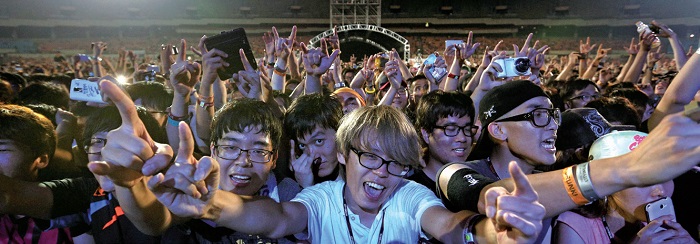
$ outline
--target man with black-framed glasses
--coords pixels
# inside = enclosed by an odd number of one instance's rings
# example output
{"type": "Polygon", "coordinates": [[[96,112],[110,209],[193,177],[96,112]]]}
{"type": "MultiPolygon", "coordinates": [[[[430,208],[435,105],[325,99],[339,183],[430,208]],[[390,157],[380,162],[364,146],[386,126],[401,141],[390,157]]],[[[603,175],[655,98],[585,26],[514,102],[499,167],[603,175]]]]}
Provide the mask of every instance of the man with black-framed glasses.
{"type": "MultiPolygon", "coordinates": [[[[549,98],[540,87],[527,80],[517,80],[495,87],[485,94],[479,105],[479,118],[482,127],[480,137],[469,156],[467,162],[449,163],[438,171],[438,196],[444,195],[439,188],[445,188],[448,183],[443,180],[442,174],[454,174],[450,183],[459,183],[461,187],[452,188],[454,194],[447,193],[443,198],[446,206],[453,211],[464,210],[479,211],[478,204],[480,191],[491,183],[508,178],[508,166],[511,161],[519,165],[525,174],[535,173],[535,166],[554,164],[555,160],[555,147],[556,133],[561,121],[561,112],[554,108],[549,98]]],[[[537,241],[549,240],[549,223],[552,219],[545,219],[543,223],[543,228],[537,241]]]]}
{"type": "Polygon", "coordinates": [[[479,126],[474,125],[474,106],[470,97],[466,94],[455,92],[445,92],[437,90],[424,95],[420,98],[416,111],[416,128],[420,132],[421,140],[425,153],[423,157],[426,167],[417,170],[408,178],[422,184],[435,192],[435,181],[438,170],[446,164],[453,162],[462,162],[466,161],[479,126]]]}

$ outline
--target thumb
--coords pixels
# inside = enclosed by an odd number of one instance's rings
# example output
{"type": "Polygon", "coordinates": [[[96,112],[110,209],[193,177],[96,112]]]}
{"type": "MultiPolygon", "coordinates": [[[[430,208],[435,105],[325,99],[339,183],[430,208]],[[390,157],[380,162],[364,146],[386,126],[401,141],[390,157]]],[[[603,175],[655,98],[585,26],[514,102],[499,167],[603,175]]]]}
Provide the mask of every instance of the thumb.
{"type": "Polygon", "coordinates": [[[179,145],[177,157],[182,158],[188,159],[192,156],[194,149],[194,140],[192,134],[191,134],[189,125],[186,122],[182,121],[178,125],[179,136],[180,142],[179,140],[179,145]]]}
{"type": "Polygon", "coordinates": [[[110,164],[109,164],[105,161],[93,161],[88,163],[88,169],[93,173],[97,175],[107,175],[112,172],[112,169],[110,164]]]}

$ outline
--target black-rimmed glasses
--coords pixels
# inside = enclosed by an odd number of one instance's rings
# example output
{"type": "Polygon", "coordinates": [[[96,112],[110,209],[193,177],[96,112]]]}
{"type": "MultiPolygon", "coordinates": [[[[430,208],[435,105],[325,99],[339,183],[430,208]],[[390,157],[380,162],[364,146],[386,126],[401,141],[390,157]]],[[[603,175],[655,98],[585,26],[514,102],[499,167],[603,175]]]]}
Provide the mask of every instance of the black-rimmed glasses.
{"type": "Polygon", "coordinates": [[[387,170],[389,174],[400,177],[404,177],[411,169],[412,166],[404,165],[396,161],[391,160],[386,160],[379,156],[375,154],[368,152],[363,152],[351,147],[350,149],[356,154],[358,155],[360,165],[366,168],[371,170],[375,170],[381,168],[385,164],[387,164],[387,170]]]}
{"type": "Polygon", "coordinates": [[[561,125],[561,111],[557,108],[554,109],[550,108],[537,108],[527,113],[521,114],[498,120],[493,122],[518,121],[524,121],[529,120],[534,126],[539,127],[543,127],[548,126],[552,119],[553,118],[556,125],[561,125]]]}
{"type": "Polygon", "coordinates": [[[246,150],[235,146],[223,145],[214,145],[216,156],[222,159],[230,160],[234,160],[238,159],[243,152],[247,152],[247,159],[252,162],[259,163],[266,163],[271,161],[273,155],[273,151],[266,150],[262,149],[250,149],[246,150]]]}
{"type": "Polygon", "coordinates": [[[101,154],[101,151],[104,147],[106,145],[107,139],[99,138],[91,138],[88,144],[84,146],[84,151],[88,154],[101,154]]]}
{"type": "Polygon", "coordinates": [[[479,126],[470,125],[460,126],[452,125],[448,125],[446,126],[434,126],[434,128],[443,130],[445,136],[450,137],[456,137],[461,130],[462,132],[465,136],[472,137],[477,133],[478,127],[479,126]]]}
{"type": "Polygon", "coordinates": [[[579,99],[585,102],[588,102],[600,98],[600,96],[599,94],[595,94],[593,95],[582,95],[570,98],[569,100],[579,100],[579,99]]]}

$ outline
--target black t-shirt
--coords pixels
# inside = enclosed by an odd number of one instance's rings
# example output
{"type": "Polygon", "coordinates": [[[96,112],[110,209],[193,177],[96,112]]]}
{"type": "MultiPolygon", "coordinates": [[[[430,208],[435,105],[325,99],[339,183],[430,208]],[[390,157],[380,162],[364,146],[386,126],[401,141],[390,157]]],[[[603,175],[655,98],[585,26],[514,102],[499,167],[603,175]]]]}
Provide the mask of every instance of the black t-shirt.
{"type": "Polygon", "coordinates": [[[437,192],[436,186],[436,182],[434,181],[430,178],[421,170],[415,170],[417,171],[406,179],[408,179],[425,186],[434,192],[436,196],[439,196],[437,192]]]}
{"type": "Polygon", "coordinates": [[[93,178],[71,178],[60,180],[41,183],[52,191],[54,200],[54,207],[51,212],[52,218],[60,216],[69,215],[79,213],[86,213],[90,218],[89,223],[91,227],[92,236],[97,243],[160,243],[160,237],[149,236],[139,231],[126,216],[120,206],[117,200],[111,193],[105,192],[100,188],[98,182],[93,178]]]}

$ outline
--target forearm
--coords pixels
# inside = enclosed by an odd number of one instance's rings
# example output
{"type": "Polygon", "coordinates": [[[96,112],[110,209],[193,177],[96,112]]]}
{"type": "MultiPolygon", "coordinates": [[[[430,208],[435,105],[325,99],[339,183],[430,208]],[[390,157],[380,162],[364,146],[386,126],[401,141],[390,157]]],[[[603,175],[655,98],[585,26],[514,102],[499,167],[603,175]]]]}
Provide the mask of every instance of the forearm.
{"type": "Polygon", "coordinates": [[[653,70],[654,64],[647,64],[644,69],[644,75],[642,78],[642,82],[640,83],[647,85],[651,85],[652,83],[653,70]]]}
{"type": "Polygon", "coordinates": [[[632,65],[636,56],[636,54],[629,56],[627,61],[623,66],[620,73],[616,78],[616,81],[620,82],[622,81],[632,65]]]}
{"type": "Polygon", "coordinates": [[[39,186],[39,184],[35,182],[26,182],[11,178],[4,175],[0,174],[0,214],[4,214],[25,215],[41,219],[51,219],[51,210],[53,206],[53,194],[48,188],[39,186]]]}
{"type": "Polygon", "coordinates": [[[317,93],[321,92],[322,88],[320,77],[320,76],[313,75],[307,74],[306,77],[304,89],[304,94],[310,94],[317,93]]]}
{"type": "Polygon", "coordinates": [[[140,231],[146,234],[156,236],[161,234],[167,230],[175,220],[176,216],[172,215],[170,211],[161,203],[157,199],[155,195],[146,187],[146,177],[144,177],[130,188],[115,186],[115,195],[121,207],[128,218],[134,225],[140,231]]]}
{"type": "Polygon", "coordinates": [[[289,73],[292,79],[302,80],[301,79],[301,74],[299,70],[299,67],[296,56],[295,57],[295,52],[291,52],[288,61],[288,67],[289,73]]]}
{"type": "Polygon", "coordinates": [[[102,77],[103,75],[102,73],[101,60],[99,60],[99,57],[95,57],[95,58],[92,62],[93,73],[93,77],[102,77]]]}
{"type": "MultiPolygon", "coordinates": [[[[170,115],[177,117],[184,118],[188,117],[188,111],[186,103],[189,99],[189,95],[178,94],[175,92],[172,103],[170,107],[170,115]]],[[[168,144],[170,144],[176,153],[180,142],[178,124],[171,124],[169,120],[166,124],[166,131],[168,139],[168,144]]]]}
{"type": "Polygon", "coordinates": [[[473,91],[475,91],[477,88],[479,84],[479,80],[485,68],[479,66],[477,70],[468,83],[466,90],[473,91]]]}
{"type": "Polygon", "coordinates": [[[240,232],[252,234],[258,234],[273,238],[281,238],[286,235],[298,233],[306,229],[306,208],[300,203],[294,202],[278,203],[268,197],[244,197],[228,192],[219,190],[213,197],[205,207],[202,218],[214,221],[217,225],[226,227],[240,232]],[[286,221],[293,220],[298,217],[303,217],[296,222],[286,221]],[[286,223],[294,223],[292,226],[286,223]]]}
{"type": "Polygon", "coordinates": [[[650,118],[648,124],[650,130],[654,129],[660,122],[663,118],[670,114],[679,112],[683,110],[685,105],[693,101],[695,95],[700,88],[700,82],[696,82],[700,79],[700,54],[695,53],[690,58],[684,67],[673,80],[650,118]]]}
{"type": "Polygon", "coordinates": [[[623,80],[623,82],[631,82],[635,83],[638,81],[646,61],[646,58],[648,54],[648,50],[641,49],[639,52],[636,56],[633,62],[623,80]]]}
{"type": "Polygon", "coordinates": [[[583,57],[585,58],[579,58],[579,75],[583,74],[580,72],[585,72],[586,69],[587,71],[588,65],[587,58],[583,57]]]}
{"type": "Polygon", "coordinates": [[[387,106],[391,105],[392,102],[397,93],[397,89],[392,86],[389,89],[384,95],[380,101],[378,105],[387,105],[387,106]]]}
{"type": "Polygon", "coordinates": [[[575,65],[576,64],[570,64],[566,66],[565,67],[562,71],[556,78],[556,80],[567,80],[571,77],[573,73],[573,69],[575,65]]]}
{"type": "Polygon", "coordinates": [[[581,79],[592,79],[595,75],[597,70],[597,66],[601,59],[599,58],[595,58],[588,67],[584,74],[581,77],[581,79]]]}
{"type": "Polygon", "coordinates": [[[279,57],[281,58],[278,58],[273,68],[274,69],[271,76],[267,76],[271,78],[271,86],[273,90],[280,91],[283,89],[285,83],[287,66],[286,58],[285,58],[279,57]],[[286,72],[282,72],[283,69],[286,72]]]}
{"type": "Polygon", "coordinates": [[[679,39],[675,36],[668,39],[671,45],[674,55],[674,59],[676,62],[677,69],[679,70],[687,63],[688,59],[682,46],[679,39]]]}
{"type": "Polygon", "coordinates": [[[447,92],[451,91],[455,91],[458,89],[459,83],[459,77],[461,65],[460,66],[460,61],[456,58],[454,59],[456,59],[453,63],[448,72],[447,78],[445,82],[443,91],[447,92]],[[448,77],[452,75],[454,76],[452,77],[448,77]]]}
{"type": "Polygon", "coordinates": [[[410,71],[406,64],[402,60],[398,60],[398,65],[401,72],[402,76],[404,80],[409,80],[409,79],[413,78],[413,75],[410,71]]]}
{"type": "MultiPolygon", "coordinates": [[[[204,81],[200,86],[200,99],[204,97],[214,96],[215,106],[207,106],[203,107],[199,105],[195,106],[196,111],[195,122],[197,133],[200,139],[207,143],[210,141],[210,126],[215,112],[215,108],[217,100],[222,100],[225,104],[225,95],[216,96],[212,94],[212,90],[217,90],[216,87],[219,87],[215,84],[211,84],[207,85],[204,81]]],[[[221,83],[221,80],[216,79],[221,83]]],[[[217,89],[221,91],[221,88],[217,89]]],[[[218,103],[222,103],[221,101],[218,103]]]]}

